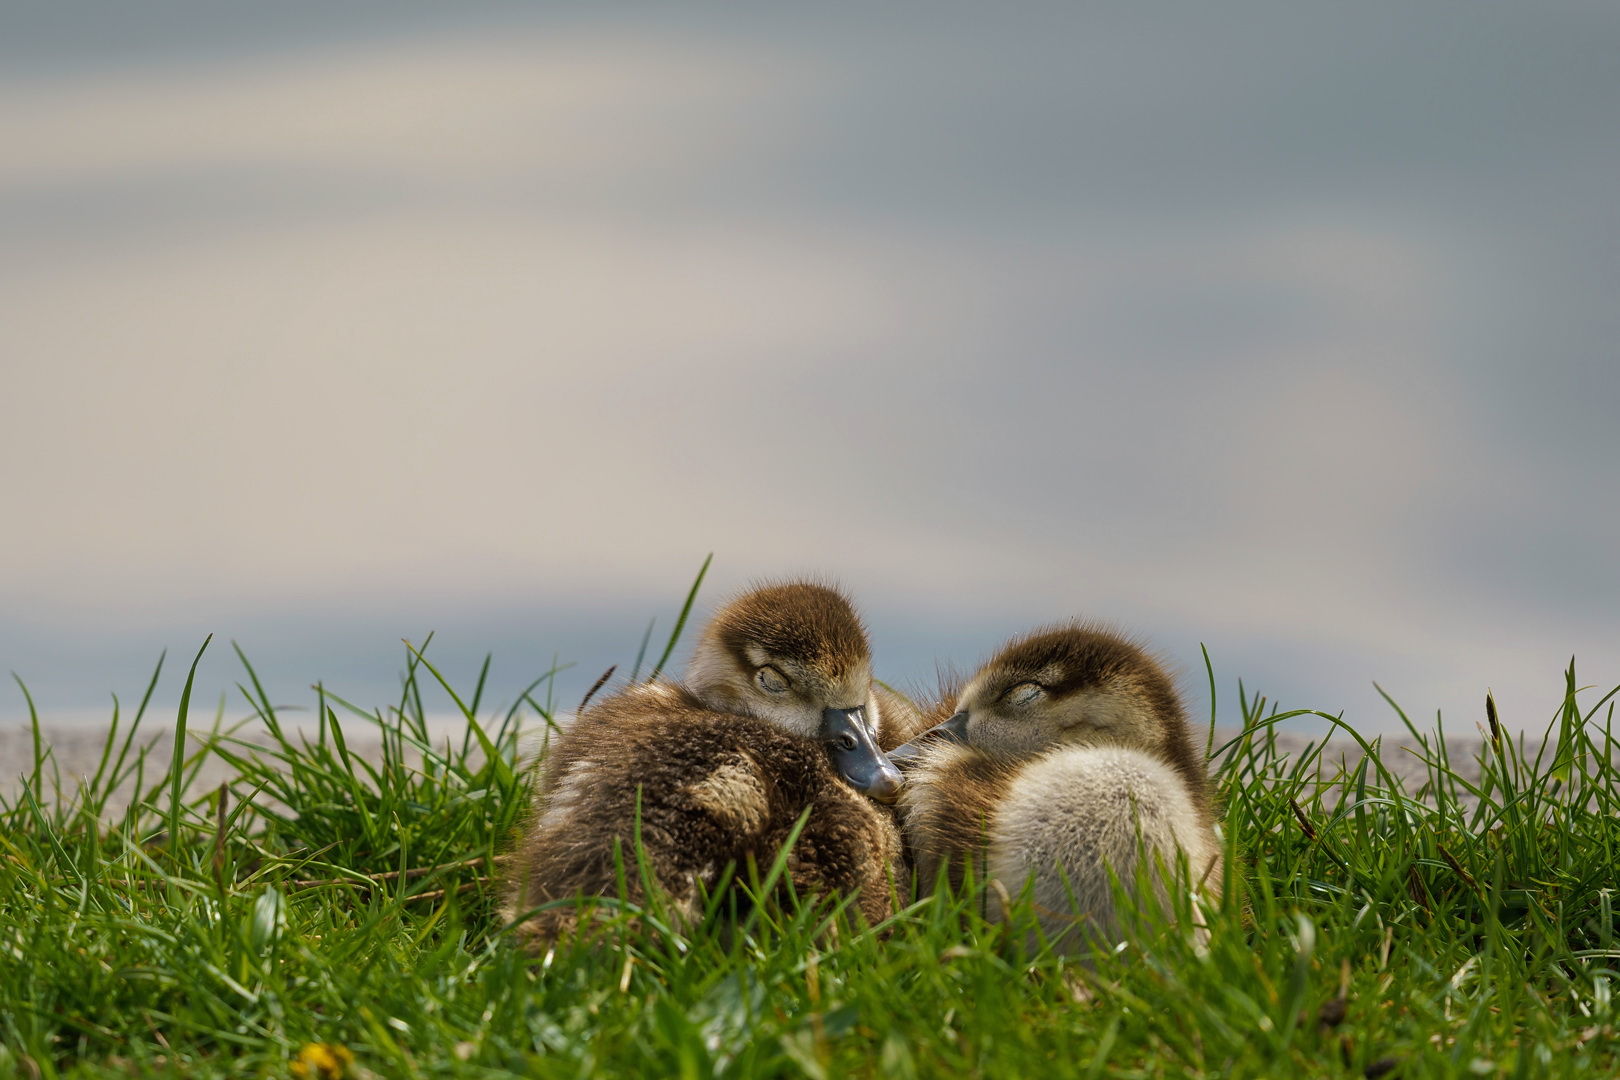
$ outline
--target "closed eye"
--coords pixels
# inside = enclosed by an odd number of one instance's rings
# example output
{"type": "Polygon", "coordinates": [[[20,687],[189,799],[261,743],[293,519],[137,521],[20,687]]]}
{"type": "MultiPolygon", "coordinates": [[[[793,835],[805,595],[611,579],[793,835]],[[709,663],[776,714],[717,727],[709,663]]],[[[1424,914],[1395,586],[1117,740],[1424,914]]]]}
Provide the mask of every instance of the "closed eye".
{"type": "Polygon", "coordinates": [[[1007,690],[1001,697],[1004,703],[1014,706],[1025,706],[1033,702],[1045,694],[1045,688],[1037,682],[1030,681],[1015,685],[1007,690]]]}
{"type": "Polygon", "coordinates": [[[755,682],[763,689],[772,694],[779,694],[787,692],[791,686],[791,681],[781,672],[773,666],[767,665],[758,669],[755,674],[755,682]]]}

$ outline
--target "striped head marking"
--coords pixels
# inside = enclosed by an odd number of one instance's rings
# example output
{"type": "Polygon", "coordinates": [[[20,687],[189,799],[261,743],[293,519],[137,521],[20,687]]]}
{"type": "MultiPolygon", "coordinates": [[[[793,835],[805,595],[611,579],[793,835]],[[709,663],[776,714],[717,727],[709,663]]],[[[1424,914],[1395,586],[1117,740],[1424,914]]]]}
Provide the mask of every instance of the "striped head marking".
{"type": "Polygon", "coordinates": [[[931,739],[948,738],[1009,760],[1029,757],[1061,745],[1123,746],[1162,755],[1185,727],[1184,713],[1172,681],[1153,657],[1128,639],[1096,627],[1075,623],[1039,630],[1014,640],[982,667],[962,691],[954,717],[895,753],[896,760],[911,760],[931,739]]]}

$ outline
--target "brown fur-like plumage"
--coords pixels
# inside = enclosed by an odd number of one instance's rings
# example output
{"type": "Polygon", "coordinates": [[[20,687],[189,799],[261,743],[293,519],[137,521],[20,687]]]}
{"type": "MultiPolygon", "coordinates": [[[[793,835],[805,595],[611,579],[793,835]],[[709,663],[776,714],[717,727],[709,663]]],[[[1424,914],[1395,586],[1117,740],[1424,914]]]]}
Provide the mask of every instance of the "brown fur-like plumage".
{"type": "Polygon", "coordinates": [[[833,589],[815,584],[791,583],[756,589],[722,608],[701,635],[685,683],[632,686],[591,706],[554,740],[538,781],[534,815],[520,843],[506,908],[510,919],[555,901],[564,901],[525,920],[519,934],[536,944],[571,932],[580,912],[575,896],[617,896],[620,886],[616,850],[625,868],[629,899],[645,900],[636,854],[638,833],[647,871],[670,901],[676,921],[687,925],[702,914],[702,896],[716,887],[730,866],[745,881],[751,864],[762,874],[771,866],[802,813],[810,814],[787,862],[786,879],[800,896],[858,893],[857,910],[874,922],[892,911],[890,876],[902,861],[899,833],[891,813],[849,787],[831,767],[825,747],[805,733],[821,709],[865,706],[879,718],[903,718],[909,704],[874,695],[865,634],[851,604],[833,589]],[[756,672],[765,664],[791,682],[789,689],[770,694],[752,684],[756,672]]]}
{"type": "Polygon", "coordinates": [[[1173,682],[1156,657],[1139,644],[1100,625],[1072,623],[1041,628],[1013,640],[974,676],[974,683],[985,683],[989,696],[997,696],[1035,673],[1053,671],[1059,674],[1047,687],[1056,702],[1088,690],[1105,690],[1140,702],[1153,722],[1153,743],[1145,748],[1178,771],[1204,819],[1209,820],[1211,805],[1208,779],[1203,756],[1194,743],[1182,700],[1173,682]]]}
{"type": "Polygon", "coordinates": [[[840,592],[825,586],[804,581],[762,586],[739,597],[715,615],[704,635],[739,657],[754,647],[772,655],[798,657],[830,679],[843,677],[857,664],[868,661],[869,651],[866,631],[852,605],[840,592]]]}
{"type": "Polygon", "coordinates": [[[983,858],[995,815],[1018,771],[1008,764],[985,755],[964,756],[925,791],[903,793],[900,805],[909,864],[915,875],[917,893],[927,896],[937,886],[942,868],[953,892],[961,888],[968,863],[973,862],[977,879],[983,879],[983,858]]]}
{"type": "Polygon", "coordinates": [[[879,708],[880,721],[878,745],[885,751],[892,750],[916,737],[946,717],[933,718],[933,714],[906,696],[882,686],[874,685],[872,691],[879,708]]]}
{"type": "MultiPolygon", "coordinates": [[[[923,740],[900,801],[907,844],[920,892],[931,892],[944,865],[948,882],[958,888],[969,864],[980,878],[998,878],[1014,894],[1028,883],[1047,934],[1072,948],[1119,933],[1108,872],[1131,887],[1142,851],[1172,869],[1180,852],[1187,856],[1194,885],[1219,890],[1219,849],[1214,839],[1209,783],[1173,684],[1157,661],[1136,643],[1095,626],[1068,624],[1039,630],[1010,642],[963,685],[948,687],[929,711],[938,722],[955,712],[965,743],[935,737],[923,740]]],[[[1153,886],[1163,901],[1169,881],[1161,875],[1153,886]]]]}
{"type": "MultiPolygon", "coordinates": [[[[648,871],[668,895],[677,919],[689,924],[701,914],[702,893],[713,890],[728,867],[768,869],[806,806],[812,811],[787,864],[787,875],[801,895],[860,892],[860,911],[875,922],[891,911],[886,870],[898,860],[899,840],[889,814],[838,780],[819,745],[756,719],[714,712],[683,687],[637,687],[607,699],[580,717],[548,758],[538,798],[539,811],[518,852],[519,877],[510,905],[514,915],[546,903],[582,895],[617,895],[616,847],[626,868],[629,899],[645,899],[636,857],[637,828],[648,871]]],[[[570,903],[541,913],[525,926],[526,933],[545,940],[571,929],[579,909],[570,903]]]]}

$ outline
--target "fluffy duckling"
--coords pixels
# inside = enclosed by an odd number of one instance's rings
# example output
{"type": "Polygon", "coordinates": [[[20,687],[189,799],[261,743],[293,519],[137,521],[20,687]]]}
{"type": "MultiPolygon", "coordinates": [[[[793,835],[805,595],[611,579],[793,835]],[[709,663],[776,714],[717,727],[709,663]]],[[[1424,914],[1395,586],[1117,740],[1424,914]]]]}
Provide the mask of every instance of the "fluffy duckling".
{"type": "MultiPolygon", "coordinates": [[[[670,899],[677,921],[689,925],[702,914],[703,894],[717,888],[729,866],[745,877],[749,863],[768,870],[806,807],[811,812],[787,862],[787,875],[800,896],[856,893],[864,917],[878,922],[891,911],[890,873],[901,863],[902,847],[892,814],[872,801],[894,802],[902,780],[879,746],[901,741],[884,730],[916,722],[899,697],[873,691],[867,636],[851,603],[835,589],[805,581],[757,588],[720,609],[701,635],[682,683],[636,684],[586,709],[552,744],[538,783],[535,814],[520,843],[507,905],[508,919],[549,903],[582,895],[617,895],[621,860],[632,900],[644,896],[635,854],[639,840],[651,876],[670,899]]],[[[527,919],[519,932],[533,944],[573,931],[578,905],[558,904],[527,919]]]]}
{"type": "Polygon", "coordinates": [[[835,588],[811,581],[762,586],[742,595],[718,611],[702,633],[687,668],[685,685],[709,709],[767,720],[792,733],[825,743],[841,776],[852,786],[882,803],[893,803],[903,779],[880,751],[901,745],[926,727],[920,711],[905,698],[873,682],[867,633],[851,602],[835,588]]]}
{"type": "Polygon", "coordinates": [[[1172,875],[1183,852],[1195,887],[1219,888],[1221,852],[1214,834],[1208,779],[1173,682],[1152,657],[1129,640],[1093,626],[1070,624],[1036,631],[1007,645],[960,689],[954,716],[893,752],[909,780],[901,798],[903,823],[923,892],[931,891],[943,862],[949,879],[958,886],[969,858],[982,878],[997,879],[1015,895],[1029,883],[1045,936],[1069,952],[1121,937],[1109,870],[1129,889],[1137,884],[1140,857],[1163,905],[1170,885],[1156,867],[1159,859],[1172,875]]]}

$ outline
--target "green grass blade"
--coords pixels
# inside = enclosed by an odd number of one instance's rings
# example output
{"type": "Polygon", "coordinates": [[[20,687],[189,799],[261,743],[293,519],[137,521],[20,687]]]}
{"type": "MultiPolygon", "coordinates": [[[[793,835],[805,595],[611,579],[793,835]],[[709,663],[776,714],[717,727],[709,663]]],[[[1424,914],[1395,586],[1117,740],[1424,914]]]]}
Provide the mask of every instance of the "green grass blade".
{"type": "Polygon", "coordinates": [[[656,616],[649,619],[648,623],[640,641],[635,659],[628,682],[633,685],[637,682],[647,652],[654,627],[656,623],[656,616]]]}
{"type": "Polygon", "coordinates": [[[180,825],[184,776],[185,742],[190,703],[197,667],[212,638],[210,633],[200,648],[189,670],[180,701],[175,726],[173,748],[170,766],[171,794],[168,822],[168,845],[171,853],[177,853],[180,845],[180,825]]]}
{"type": "Polygon", "coordinates": [[[687,596],[665,648],[657,663],[653,668],[647,681],[652,682],[656,680],[674,652],[708,569],[713,561],[712,551],[705,559],[687,596]]]}

